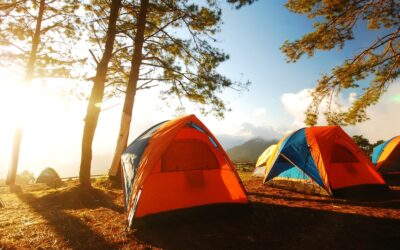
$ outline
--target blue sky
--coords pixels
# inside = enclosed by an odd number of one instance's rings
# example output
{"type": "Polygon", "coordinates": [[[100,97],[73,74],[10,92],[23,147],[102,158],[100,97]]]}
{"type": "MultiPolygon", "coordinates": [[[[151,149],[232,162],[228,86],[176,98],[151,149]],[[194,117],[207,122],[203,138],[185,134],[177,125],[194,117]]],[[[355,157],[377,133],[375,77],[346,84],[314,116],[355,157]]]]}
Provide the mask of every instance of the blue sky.
{"type": "Polygon", "coordinates": [[[306,17],[289,12],[283,5],[285,1],[259,1],[251,5],[237,10],[225,5],[223,16],[224,23],[221,34],[219,35],[220,45],[232,58],[220,67],[221,71],[234,79],[249,79],[252,83],[250,91],[241,95],[240,102],[232,103],[232,107],[245,107],[249,108],[264,107],[268,109],[272,116],[280,122],[286,121],[286,117],[282,115],[282,108],[280,104],[280,97],[284,93],[313,87],[323,72],[327,72],[333,66],[338,64],[345,57],[344,53],[320,53],[310,59],[306,57],[295,64],[288,64],[283,53],[279,49],[285,40],[292,40],[300,37],[307,32],[311,31],[312,23],[306,17]]]}
{"type": "MultiPolygon", "coordinates": [[[[312,22],[304,16],[289,12],[284,6],[285,1],[278,0],[272,1],[259,0],[252,5],[237,10],[227,4],[223,4],[223,24],[216,45],[230,55],[230,59],[219,67],[220,72],[235,80],[250,80],[252,84],[248,91],[240,93],[230,90],[224,92],[221,96],[233,110],[227,113],[223,121],[211,116],[204,117],[198,113],[192,104],[186,103],[188,113],[196,113],[217,137],[226,149],[255,137],[261,137],[267,139],[278,139],[284,134],[304,126],[304,111],[310,100],[307,90],[315,87],[318,79],[325,73],[329,73],[331,68],[339,64],[376,39],[379,32],[366,31],[365,25],[358,25],[355,33],[356,39],[347,43],[343,50],[334,50],[327,52],[318,52],[312,59],[306,56],[296,63],[286,63],[285,57],[279,49],[285,40],[293,40],[312,30],[312,22]]],[[[32,102],[32,112],[25,127],[20,162],[20,170],[26,169],[37,173],[46,166],[54,167],[62,176],[76,176],[78,172],[83,121],[87,103],[82,101],[58,98],[56,92],[49,88],[45,89],[38,87],[36,91],[36,100],[32,102]]],[[[369,109],[371,120],[365,123],[345,129],[351,134],[362,134],[371,140],[388,139],[399,133],[400,121],[397,117],[400,104],[395,97],[400,95],[400,88],[398,80],[389,90],[378,105],[369,109]]],[[[93,174],[106,173],[113,153],[118,133],[121,108],[122,104],[102,112],[94,142],[94,153],[93,174]]],[[[130,141],[148,127],[162,120],[170,119],[176,116],[174,107],[168,107],[158,99],[158,89],[151,89],[138,93],[133,114],[130,141]]],[[[7,168],[12,135],[11,125],[3,122],[0,127],[0,177],[4,176],[7,168]]],[[[346,106],[353,100],[355,93],[347,92],[336,99],[346,106]]],[[[0,117],[8,119],[9,112],[7,102],[0,106],[0,117]]],[[[8,82],[0,81],[0,102],[8,98],[8,94],[2,95],[2,90],[8,82]]],[[[3,80],[8,74],[8,69],[0,69],[0,76],[3,80]]],[[[120,99],[111,101],[120,104],[124,101],[120,99]]],[[[107,102],[104,106],[113,106],[113,103],[107,102]]]]}
{"type": "MultiPolygon", "coordinates": [[[[333,67],[339,65],[346,59],[350,58],[356,53],[364,49],[386,31],[373,31],[367,30],[366,23],[359,23],[354,30],[355,39],[347,42],[342,50],[336,49],[329,51],[319,51],[311,58],[305,55],[296,63],[287,63],[285,55],[279,50],[285,40],[292,41],[301,37],[308,32],[312,31],[313,20],[309,20],[306,16],[290,12],[284,7],[285,1],[257,1],[253,5],[237,10],[226,4],[223,9],[223,19],[222,32],[218,35],[220,43],[218,45],[226,51],[232,58],[220,66],[220,71],[234,79],[248,79],[253,83],[248,91],[240,94],[228,92],[223,97],[230,103],[234,113],[240,110],[245,110],[244,113],[248,113],[258,109],[265,109],[267,114],[259,119],[267,119],[270,126],[290,128],[293,121],[293,114],[285,111],[286,106],[281,97],[287,93],[297,93],[314,87],[323,74],[329,73],[333,67]]],[[[338,99],[344,99],[345,105],[350,92],[359,93],[359,89],[343,92],[345,94],[338,99]]],[[[368,81],[363,81],[363,84],[368,84],[368,81]]],[[[392,94],[389,88],[388,96],[392,94]]],[[[376,139],[371,135],[372,140],[376,139]]],[[[304,115],[300,112],[299,116],[304,115]]]]}
{"type": "Polygon", "coordinates": [[[224,23],[220,36],[221,46],[231,56],[231,60],[221,65],[221,71],[235,79],[242,77],[237,73],[243,73],[243,78],[248,79],[253,83],[249,93],[244,93],[240,105],[262,106],[270,107],[276,119],[285,119],[281,116],[280,101],[280,96],[289,91],[297,91],[307,88],[313,88],[323,73],[329,73],[331,68],[342,63],[344,59],[351,57],[354,53],[365,47],[376,39],[377,32],[366,31],[365,25],[359,25],[355,31],[356,39],[346,43],[344,50],[320,51],[312,58],[305,56],[296,63],[286,63],[285,56],[279,49],[286,40],[295,40],[308,32],[312,31],[312,21],[301,15],[290,12],[283,6],[286,1],[258,1],[252,5],[236,10],[226,5],[223,12],[224,23]]]}

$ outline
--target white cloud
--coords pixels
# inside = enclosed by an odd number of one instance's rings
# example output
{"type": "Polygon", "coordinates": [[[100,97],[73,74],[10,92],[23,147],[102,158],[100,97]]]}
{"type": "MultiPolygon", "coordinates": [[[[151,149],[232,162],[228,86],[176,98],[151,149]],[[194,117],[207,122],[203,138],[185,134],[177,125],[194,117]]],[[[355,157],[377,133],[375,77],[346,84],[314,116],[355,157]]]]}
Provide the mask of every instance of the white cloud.
{"type": "Polygon", "coordinates": [[[305,113],[306,110],[308,106],[311,103],[312,99],[310,92],[311,94],[311,89],[304,89],[296,93],[286,93],[282,95],[281,100],[284,110],[292,117],[293,121],[290,126],[293,129],[297,129],[303,127],[304,127],[305,113]]]}
{"type": "MultiPolygon", "coordinates": [[[[381,139],[387,140],[396,135],[400,134],[400,116],[399,118],[400,102],[395,97],[400,95],[400,81],[396,81],[382,97],[378,104],[368,108],[367,112],[370,120],[354,126],[345,127],[345,130],[350,134],[360,134],[365,136],[372,142],[381,139]]],[[[304,89],[296,93],[286,93],[282,95],[281,100],[284,110],[290,115],[292,122],[289,130],[294,130],[305,126],[304,122],[306,109],[312,100],[310,94],[311,89],[304,89]]],[[[356,93],[349,93],[347,96],[339,95],[332,100],[333,105],[341,105],[342,109],[347,109],[350,105],[357,97],[356,93]]],[[[327,125],[322,115],[320,115],[318,123],[320,125],[327,125]]],[[[320,109],[321,113],[327,110],[327,103],[323,103],[320,109]]]]}
{"type": "MultiPolygon", "coordinates": [[[[297,129],[305,126],[304,122],[305,120],[305,113],[309,105],[312,101],[311,92],[312,94],[312,89],[303,89],[296,93],[286,93],[282,95],[281,100],[284,110],[292,117],[293,121],[290,127],[292,129],[297,129]]],[[[356,93],[350,93],[346,96],[340,94],[336,96],[333,96],[332,100],[324,100],[319,108],[320,112],[318,121],[318,125],[327,125],[326,120],[322,114],[328,109],[329,105],[334,109],[344,109],[348,108],[351,104],[357,97],[356,93]]]]}
{"type": "Polygon", "coordinates": [[[232,148],[232,147],[240,144],[246,141],[257,137],[262,138],[267,140],[276,139],[280,139],[284,135],[283,131],[275,129],[274,127],[267,125],[253,125],[254,120],[252,121],[240,123],[237,129],[237,133],[233,134],[216,134],[217,138],[224,147],[226,149],[232,148]]]}
{"type": "Polygon", "coordinates": [[[280,131],[279,131],[272,127],[267,125],[263,125],[259,126],[253,124],[249,122],[244,122],[246,123],[242,123],[241,128],[240,127],[241,134],[245,135],[250,139],[256,137],[260,137],[266,139],[277,139],[279,138],[284,134],[280,131]]]}

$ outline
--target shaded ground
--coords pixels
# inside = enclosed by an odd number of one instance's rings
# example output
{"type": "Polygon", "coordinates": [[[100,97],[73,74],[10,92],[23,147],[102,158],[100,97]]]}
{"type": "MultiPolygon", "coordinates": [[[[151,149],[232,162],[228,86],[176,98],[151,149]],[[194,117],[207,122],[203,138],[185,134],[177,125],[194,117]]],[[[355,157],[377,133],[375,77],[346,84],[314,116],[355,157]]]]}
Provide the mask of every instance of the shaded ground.
{"type": "Polygon", "coordinates": [[[95,182],[92,190],[81,190],[74,181],[67,182],[64,187],[55,190],[42,185],[25,186],[22,193],[12,194],[5,188],[0,188],[0,197],[6,206],[0,209],[0,249],[21,249],[25,248],[44,249],[117,249],[150,248],[185,249],[200,248],[211,249],[220,248],[229,249],[234,248],[271,249],[313,249],[317,248],[332,249],[397,249],[400,244],[400,187],[392,187],[392,192],[384,198],[367,201],[350,201],[299,194],[262,185],[260,180],[250,179],[247,173],[242,175],[252,206],[252,213],[223,215],[210,212],[209,216],[194,217],[175,215],[161,222],[143,226],[126,235],[122,191],[111,187],[108,181],[99,179],[95,182]]]}

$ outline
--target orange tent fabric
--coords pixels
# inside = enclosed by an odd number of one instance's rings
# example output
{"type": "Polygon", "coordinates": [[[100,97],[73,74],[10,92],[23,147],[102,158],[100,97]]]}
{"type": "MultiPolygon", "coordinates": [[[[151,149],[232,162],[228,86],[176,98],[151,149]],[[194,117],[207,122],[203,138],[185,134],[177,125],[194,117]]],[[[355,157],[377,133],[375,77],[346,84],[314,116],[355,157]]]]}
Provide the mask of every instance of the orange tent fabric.
{"type": "Polygon", "coordinates": [[[368,157],[342,129],[338,126],[317,126],[315,127],[303,128],[288,135],[281,139],[269,162],[267,164],[264,182],[275,184],[281,181],[300,184],[311,184],[323,188],[325,194],[331,195],[343,193],[348,190],[354,190],[367,187],[385,190],[386,187],[385,182],[382,178],[375,170],[372,163],[368,157]]]}
{"type": "Polygon", "coordinates": [[[142,135],[129,146],[122,156],[123,170],[125,181],[126,204],[127,206],[129,226],[132,226],[133,219],[157,213],[179,209],[218,203],[248,203],[243,185],[233,165],[221,145],[201,121],[194,114],[165,122],[142,135]],[[142,142],[144,151],[139,155],[137,148],[142,142]]]}
{"type": "Polygon", "coordinates": [[[357,145],[345,131],[339,126],[322,126],[318,127],[312,127],[307,129],[306,132],[307,139],[311,145],[315,145],[315,147],[311,147],[312,154],[314,159],[318,159],[319,163],[317,164],[322,178],[326,184],[329,182],[330,188],[335,189],[366,184],[385,184],[385,182],[375,170],[373,165],[369,158],[357,145]]]}

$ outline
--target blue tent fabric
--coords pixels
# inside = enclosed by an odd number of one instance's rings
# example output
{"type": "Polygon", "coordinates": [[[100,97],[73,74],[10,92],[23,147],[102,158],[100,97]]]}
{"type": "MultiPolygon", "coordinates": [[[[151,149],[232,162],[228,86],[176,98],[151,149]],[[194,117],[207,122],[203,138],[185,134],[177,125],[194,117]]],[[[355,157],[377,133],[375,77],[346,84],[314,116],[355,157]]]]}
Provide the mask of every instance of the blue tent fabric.
{"type": "Polygon", "coordinates": [[[188,124],[191,128],[192,127],[197,130],[207,135],[209,139],[214,146],[214,147],[218,148],[218,145],[217,144],[208,133],[199,126],[193,122],[191,122],[188,124]]]}
{"type": "Polygon", "coordinates": [[[379,158],[387,144],[395,138],[395,137],[383,143],[378,145],[379,146],[374,147],[372,155],[372,160],[373,164],[377,164],[379,158]]]}
{"type": "Polygon", "coordinates": [[[314,161],[312,157],[306,137],[305,133],[305,129],[303,128],[290,135],[282,145],[278,153],[279,157],[278,158],[273,165],[271,170],[266,179],[266,181],[270,180],[286,171],[285,175],[290,178],[296,177],[295,178],[297,179],[301,177],[301,173],[303,173],[303,177],[302,179],[306,180],[311,178],[313,180],[322,187],[325,188],[324,184],[314,161]],[[291,162],[283,164],[279,159],[279,158],[283,156],[291,162]],[[292,166],[298,168],[298,170],[290,170],[293,172],[286,172],[289,170],[289,166],[292,166]],[[288,174],[294,175],[292,177],[288,174]]]}
{"type": "Polygon", "coordinates": [[[312,179],[303,172],[296,167],[291,167],[293,168],[287,169],[287,170],[280,173],[277,177],[281,178],[294,179],[307,181],[312,179]]]}
{"type": "Polygon", "coordinates": [[[132,187],[134,185],[134,181],[138,166],[142,155],[147,146],[149,140],[152,136],[154,132],[158,130],[160,126],[167,121],[164,121],[155,125],[144,132],[135,139],[125,150],[122,155],[122,167],[124,175],[125,181],[125,189],[126,191],[125,198],[126,208],[128,205],[129,199],[132,187]],[[126,167],[124,166],[133,166],[131,167],[126,167]]]}
{"type": "Polygon", "coordinates": [[[282,155],[280,155],[275,163],[276,165],[275,167],[271,169],[269,177],[271,179],[276,177],[293,179],[306,180],[310,180],[310,177],[309,177],[303,172],[298,168],[285,159],[282,155]]]}

